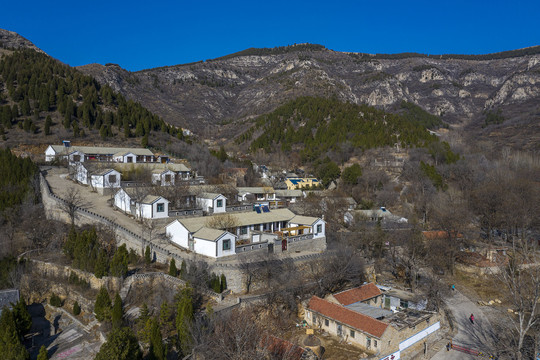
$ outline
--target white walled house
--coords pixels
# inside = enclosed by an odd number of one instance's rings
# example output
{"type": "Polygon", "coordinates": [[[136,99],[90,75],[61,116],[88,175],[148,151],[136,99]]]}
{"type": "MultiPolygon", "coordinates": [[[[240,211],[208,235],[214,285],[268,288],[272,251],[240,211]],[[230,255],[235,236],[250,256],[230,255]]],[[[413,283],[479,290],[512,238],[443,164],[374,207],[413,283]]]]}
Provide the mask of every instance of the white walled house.
{"type": "Polygon", "coordinates": [[[74,176],[77,181],[82,184],[91,186],[95,190],[102,195],[114,193],[113,192],[120,188],[121,174],[116,170],[108,168],[109,169],[96,168],[91,164],[77,163],[76,167],[76,171],[74,176]]]}
{"type": "Polygon", "coordinates": [[[226,197],[220,194],[214,193],[202,193],[197,196],[196,202],[198,207],[202,208],[204,212],[209,213],[217,214],[226,212],[226,197]]]}
{"type": "Polygon", "coordinates": [[[209,228],[211,223],[214,227],[219,227],[219,231],[229,233],[235,237],[236,245],[229,250],[222,249],[223,253],[216,252],[218,257],[258,249],[269,249],[275,252],[287,251],[288,245],[293,246],[295,250],[323,251],[326,247],[325,226],[324,220],[318,218],[300,217],[288,209],[271,210],[262,206],[258,210],[236,213],[232,213],[225,215],[221,214],[177,219],[166,226],[166,232],[171,242],[176,245],[203,255],[207,255],[209,251],[201,252],[201,248],[197,248],[193,242],[200,230],[209,228]],[[309,225],[299,225],[304,223],[309,225]]]}
{"type": "Polygon", "coordinates": [[[45,151],[45,160],[49,162],[58,159],[68,159],[70,164],[75,163],[91,161],[106,162],[124,162],[139,163],[141,162],[152,163],[156,161],[156,157],[153,152],[148,149],[142,148],[125,148],[107,147],[85,146],[71,146],[70,142],[66,141],[64,145],[49,145],[45,151]]]}
{"type": "Polygon", "coordinates": [[[177,219],[167,226],[166,233],[171,239],[172,243],[195,252],[195,253],[214,258],[216,258],[233,255],[235,254],[235,246],[237,238],[235,235],[227,231],[210,228],[204,226],[195,232],[191,232],[181,223],[177,219]],[[182,236],[173,236],[173,234],[182,234],[182,236]]]}
{"type": "Polygon", "coordinates": [[[90,186],[94,189],[99,193],[103,195],[107,195],[114,192],[120,188],[121,180],[121,174],[117,171],[113,169],[106,169],[102,171],[91,175],[90,180],[90,186]]]}
{"type": "Polygon", "coordinates": [[[126,213],[134,216],[138,218],[153,219],[167,218],[169,210],[169,201],[161,196],[149,195],[144,195],[150,191],[146,188],[122,188],[114,195],[114,206],[126,213]]]}
{"type": "Polygon", "coordinates": [[[169,201],[161,196],[147,195],[142,201],[135,204],[136,217],[147,219],[153,219],[168,218],[168,211],[169,201]]]}
{"type": "Polygon", "coordinates": [[[168,169],[156,169],[152,171],[152,184],[158,184],[158,183],[162,186],[174,186],[176,174],[172,170],[168,169]]]}

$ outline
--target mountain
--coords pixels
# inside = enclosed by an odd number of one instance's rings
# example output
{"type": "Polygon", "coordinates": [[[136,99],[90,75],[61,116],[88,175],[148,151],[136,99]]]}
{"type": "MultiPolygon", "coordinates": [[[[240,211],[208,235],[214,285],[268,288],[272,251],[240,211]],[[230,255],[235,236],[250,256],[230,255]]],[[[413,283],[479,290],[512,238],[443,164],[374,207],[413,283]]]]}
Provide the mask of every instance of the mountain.
{"type": "Polygon", "coordinates": [[[256,116],[270,112],[289,101],[302,96],[333,97],[343,101],[374,106],[389,111],[399,111],[402,101],[415,104],[458,129],[481,138],[522,148],[538,149],[540,129],[540,46],[487,55],[444,55],[398,54],[389,55],[335,52],[318,45],[303,44],[271,49],[250,49],[216,59],[187,64],[130,72],[114,64],[101,65],[93,64],[80,67],[81,71],[94,77],[130,99],[138,101],[173,125],[186,128],[203,137],[218,140],[229,140],[245,130],[256,116]]]}
{"type": "Polygon", "coordinates": [[[17,33],[4,29],[0,29],[0,49],[32,49],[39,52],[44,52],[37,47],[31,42],[17,33]]]}

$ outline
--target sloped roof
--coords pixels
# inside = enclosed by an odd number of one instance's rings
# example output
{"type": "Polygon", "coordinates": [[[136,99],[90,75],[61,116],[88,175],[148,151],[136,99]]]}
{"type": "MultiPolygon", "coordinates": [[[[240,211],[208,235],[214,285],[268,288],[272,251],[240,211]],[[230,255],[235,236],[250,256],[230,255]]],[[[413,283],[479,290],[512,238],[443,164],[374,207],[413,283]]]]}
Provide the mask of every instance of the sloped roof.
{"type": "Polygon", "coordinates": [[[294,223],[302,225],[311,225],[316,222],[319,218],[307,216],[297,215],[290,220],[293,224],[294,223]]]}
{"type": "Polygon", "coordinates": [[[153,152],[148,149],[144,148],[125,148],[107,147],[85,146],[76,146],[66,147],[63,145],[51,145],[51,146],[55,152],[61,154],[70,153],[74,151],[78,151],[82,152],[86,154],[109,155],[113,155],[121,153],[126,153],[130,152],[135,155],[148,156],[154,156],[153,152]]]}
{"type": "Polygon", "coordinates": [[[20,296],[19,294],[19,290],[15,289],[7,289],[3,290],[0,290],[0,313],[3,308],[7,306],[9,308],[11,308],[11,303],[15,303],[19,301],[20,296]]]}
{"type": "Polygon", "coordinates": [[[382,295],[380,289],[373,283],[368,283],[370,284],[363,285],[359,287],[348,290],[343,291],[339,293],[333,294],[334,298],[343,305],[346,306],[358,302],[365,301],[377,296],[382,295]]]}
{"type": "Polygon", "coordinates": [[[241,194],[245,194],[249,193],[256,194],[268,194],[275,193],[274,189],[270,187],[238,187],[238,192],[241,194]]]}
{"type": "Polygon", "coordinates": [[[169,201],[160,196],[154,195],[148,195],[140,202],[143,204],[152,204],[161,198],[164,200],[168,202],[169,201]]]}
{"type": "MultiPolygon", "coordinates": [[[[295,217],[294,213],[288,209],[276,209],[278,210],[273,210],[267,213],[262,212],[257,214],[255,211],[245,212],[240,212],[229,215],[236,219],[237,226],[245,226],[257,224],[284,221],[288,221],[295,217]]],[[[222,216],[218,214],[218,215],[178,219],[179,222],[191,232],[195,232],[204,227],[205,227],[207,222],[212,221],[212,218],[222,216]]]]}
{"type": "MultiPolygon", "coordinates": [[[[441,230],[438,231],[423,231],[422,234],[427,240],[444,239],[449,239],[448,232],[441,230]]],[[[458,238],[463,238],[463,234],[459,233],[456,231],[451,231],[453,237],[458,238]]]]}
{"type": "Polygon", "coordinates": [[[207,227],[203,227],[193,234],[193,238],[194,237],[206,240],[215,241],[217,240],[225,234],[228,232],[226,231],[220,230],[207,227]]]}
{"type": "Polygon", "coordinates": [[[378,338],[381,338],[388,326],[388,324],[365,315],[356,312],[339,305],[331,303],[316,296],[314,296],[309,300],[308,309],[316,312],[328,318],[330,318],[353,328],[378,338]]]}
{"type": "Polygon", "coordinates": [[[213,200],[219,197],[219,196],[223,196],[222,194],[214,193],[202,192],[204,193],[200,193],[197,197],[204,199],[211,199],[213,200]]]}
{"type": "Polygon", "coordinates": [[[285,189],[277,189],[276,188],[275,193],[278,197],[301,197],[304,195],[303,194],[302,190],[298,189],[291,190],[285,189]]]}

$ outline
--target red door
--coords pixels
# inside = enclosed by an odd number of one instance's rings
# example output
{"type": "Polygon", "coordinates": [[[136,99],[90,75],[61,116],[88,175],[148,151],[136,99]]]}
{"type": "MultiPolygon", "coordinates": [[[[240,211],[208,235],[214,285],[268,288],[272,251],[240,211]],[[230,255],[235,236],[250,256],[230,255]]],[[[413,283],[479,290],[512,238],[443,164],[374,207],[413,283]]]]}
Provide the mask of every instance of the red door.
{"type": "Polygon", "coordinates": [[[288,240],[284,239],[282,241],[282,251],[286,251],[287,249],[287,241],[288,240]]]}

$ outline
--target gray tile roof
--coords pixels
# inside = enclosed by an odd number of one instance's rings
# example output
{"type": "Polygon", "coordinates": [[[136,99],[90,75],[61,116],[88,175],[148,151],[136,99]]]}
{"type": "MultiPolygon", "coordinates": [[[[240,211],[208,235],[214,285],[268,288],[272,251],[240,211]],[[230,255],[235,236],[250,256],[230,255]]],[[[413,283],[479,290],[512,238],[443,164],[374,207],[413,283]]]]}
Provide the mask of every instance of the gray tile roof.
{"type": "Polygon", "coordinates": [[[19,294],[19,290],[15,289],[7,289],[3,290],[0,290],[0,312],[5,307],[11,308],[11,303],[15,303],[19,301],[20,296],[19,294]]]}
{"type": "Polygon", "coordinates": [[[203,227],[193,234],[193,237],[202,239],[206,240],[215,241],[221,237],[222,235],[226,233],[226,231],[220,230],[215,229],[206,227],[203,227]]]}
{"type": "Polygon", "coordinates": [[[51,145],[55,152],[59,154],[68,154],[74,151],[78,151],[82,152],[86,154],[109,155],[113,155],[130,152],[136,155],[147,156],[154,156],[153,152],[148,149],[142,148],[124,148],[108,147],[86,146],[76,146],[66,147],[62,145],[51,145]]]}

